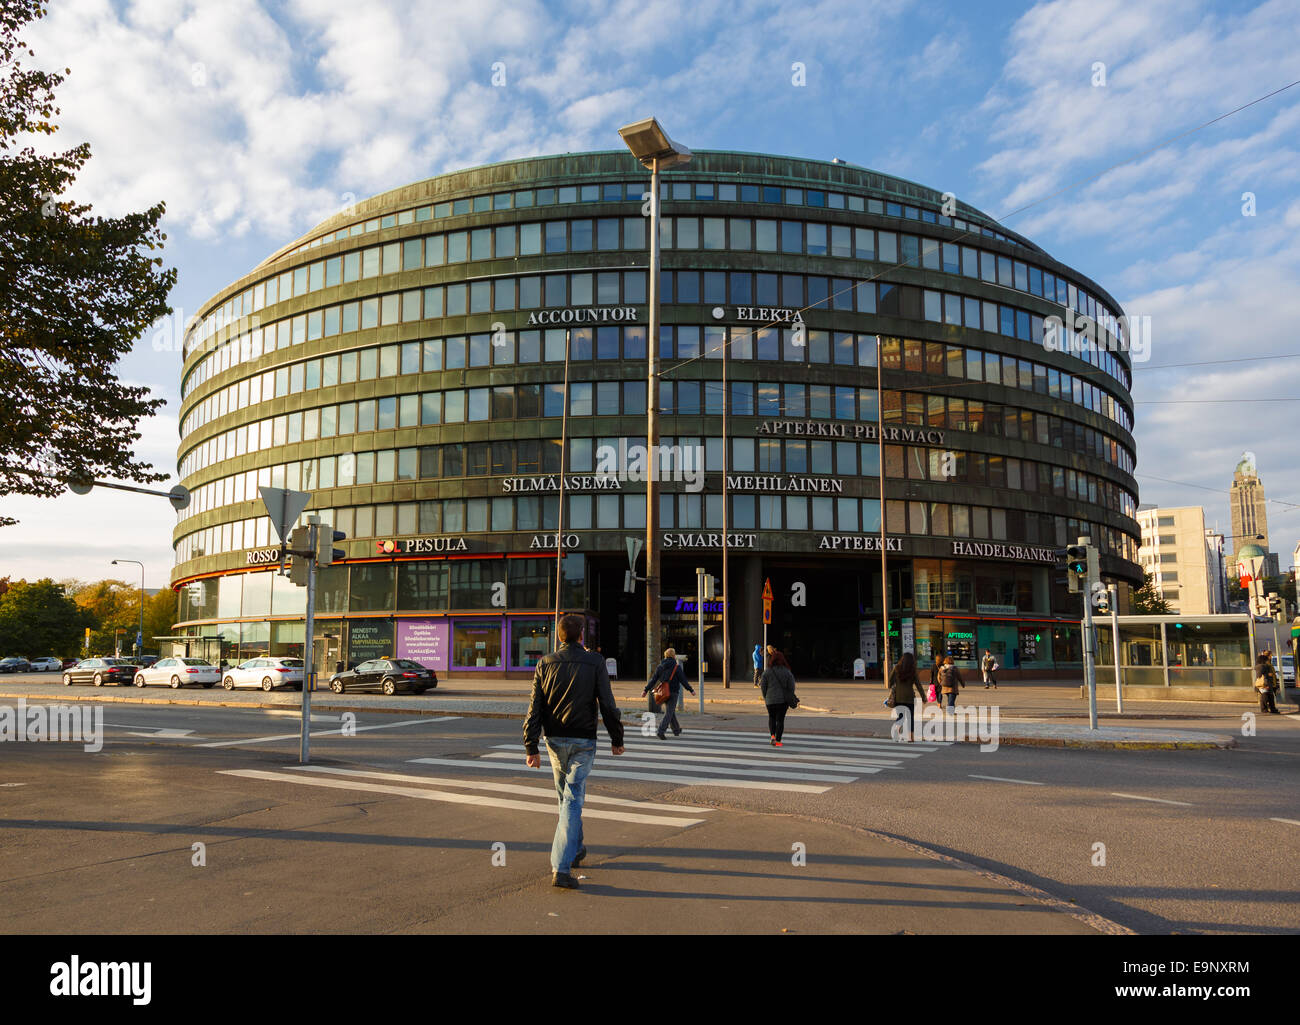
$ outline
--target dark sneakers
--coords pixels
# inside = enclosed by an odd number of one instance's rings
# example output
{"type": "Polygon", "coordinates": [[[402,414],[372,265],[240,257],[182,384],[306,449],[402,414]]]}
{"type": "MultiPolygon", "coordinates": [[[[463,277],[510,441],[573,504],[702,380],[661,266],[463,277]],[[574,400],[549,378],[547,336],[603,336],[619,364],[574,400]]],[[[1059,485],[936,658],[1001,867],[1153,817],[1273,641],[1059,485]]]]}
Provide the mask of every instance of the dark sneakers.
{"type": "Polygon", "coordinates": [[[572,875],[565,873],[553,873],[553,886],[561,888],[575,889],[579,888],[579,883],[572,875]]]}
{"type": "Polygon", "coordinates": [[[583,845],[575,856],[572,862],[572,867],[579,867],[588,854],[587,849],[583,845]]]}

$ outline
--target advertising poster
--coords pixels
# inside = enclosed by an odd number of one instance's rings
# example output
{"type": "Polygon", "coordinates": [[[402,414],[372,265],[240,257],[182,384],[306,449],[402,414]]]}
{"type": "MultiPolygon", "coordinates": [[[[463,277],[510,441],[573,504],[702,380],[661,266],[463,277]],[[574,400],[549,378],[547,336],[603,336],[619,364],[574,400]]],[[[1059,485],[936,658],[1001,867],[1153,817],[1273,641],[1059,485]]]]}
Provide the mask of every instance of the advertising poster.
{"type": "Polygon", "coordinates": [[[436,671],[446,671],[449,634],[449,620],[414,619],[398,621],[396,651],[397,657],[410,659],[436,671]]]}

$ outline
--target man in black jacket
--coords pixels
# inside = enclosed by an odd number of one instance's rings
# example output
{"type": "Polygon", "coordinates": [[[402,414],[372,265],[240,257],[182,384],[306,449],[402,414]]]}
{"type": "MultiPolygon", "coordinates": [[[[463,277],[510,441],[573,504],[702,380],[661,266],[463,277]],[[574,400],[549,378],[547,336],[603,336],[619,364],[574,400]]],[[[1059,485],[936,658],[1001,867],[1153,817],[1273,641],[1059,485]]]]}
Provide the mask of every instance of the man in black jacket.
{"type": "Polygon", "coordinates": [[[603,659],[582,646],[583,618],[576,615],[565,615],[559,622],[560,649],[541,658],[536,666],[530,702],[523,729],[527,766],[540,768],[539,735],[544,731],[559,801],[559,816],[552,849],[553,886],[576,889],[579,885],[570,870],[581,863],[587,853],[583,840],[582,810],[586,780],[595,759],[598,706],[615,755],[624,754],[624,732],[603,659]]]}

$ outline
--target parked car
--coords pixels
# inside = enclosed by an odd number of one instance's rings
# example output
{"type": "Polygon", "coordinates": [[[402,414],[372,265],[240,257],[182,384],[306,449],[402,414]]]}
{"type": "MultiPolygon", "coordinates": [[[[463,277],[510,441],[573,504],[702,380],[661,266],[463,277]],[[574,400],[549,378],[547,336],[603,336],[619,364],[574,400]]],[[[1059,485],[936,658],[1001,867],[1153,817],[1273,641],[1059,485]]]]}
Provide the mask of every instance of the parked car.
{"type": "Polygon", "coordinates": [[[158,659],[152,666],[137,669],[134,678],[134,686],[141,687],[152,684],[166,684],[175,689],[186,684],[199,684],[209,689],[221,680],[221,671],[202,658],[176,658],[158,659]]]}
{"type": "Polygon", "coordinates": [[[0,673],[22,673],[29,672],[31,668],[30,663],[26,658],[18,657],[7,657],[0,660],[0,673]]]}
{"type": "Polygon", "coordinates": [[[336,673],[330,679],[329,686],[334,693],[341,694],[348,690],[362,690],[377,689],[390,696],[400,689],[413,691],[417,695],[437,686],[437,677],[433,671],[414,661],[403,659],[374,659],[360,664],[354,669],[336,673]]]}
{"type": "Polygon", "coordinates": [[[1291,655],[1273,655],[1272,659],[1275,670],[1278,672],[1283,682],[1289,682],[1294,683],[1296,679],[1295,664],[1295,657],[1291,655]]]}
{"type": "Polygon", "coordinates": [[[225,671],[222,680],[224,688],[229,690],[235,687],[259,686],[266,692],[282,685],[294,685],[294,689],[301,690],[303,685],[305,666],[303,659],[290,657],[260,657],[249,660],[225,671]]]}
{"type": "Polygon", "coordinates": [[[30,671],[37,672],[60,671],[63,667],[62,663],[59,659],[52,657],[47,657],[39,658],[31,662],[30,667],[30,671]]]}
{"type": "Polygon", "coordinates": [[[105,683],[113,683],[124,686],[132,682],[137,668],[123,659],[108,657],[99,657],[82,660],[74,667],[63,671],[63,685],[91,683],[95,686],[101,686],[105,683]]]}
{"type": "Polygon", "coordinates": [[[62,659],[61,668],[65,669],[71,668],[77,665],[81,660],[77,658],[62,659]]]}

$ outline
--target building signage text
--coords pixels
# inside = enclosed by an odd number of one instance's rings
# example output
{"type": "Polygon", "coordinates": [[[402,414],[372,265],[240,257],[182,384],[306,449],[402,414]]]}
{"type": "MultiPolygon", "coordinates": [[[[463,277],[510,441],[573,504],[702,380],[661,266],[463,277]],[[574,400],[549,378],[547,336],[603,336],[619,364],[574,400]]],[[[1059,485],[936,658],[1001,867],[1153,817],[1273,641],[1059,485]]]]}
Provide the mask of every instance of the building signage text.
{"type": "Polygon", "coordinates": [[[278,563],[281,549],[277,546],[273,547],[247,551],[247,565],[267,565],[273,563],[278,563]]]}
{"type": "Polygon", "coordinates": [[[757,476],[745,475],[727,476],[727,486],[730,491],[767,491],[813,493],[843,493],[843,481],[838,479],[771,475],[757,476]]]}
{"type": "MultiPolygon", "coordinates": [[[[557,492],[561,491],[561,478],[557,476],[509,477],[502,479],[503,491],[508,493],[550,491],[557,492]]],[[[612,475],[571,475],[563,477],[564,491],[622,490],[618,477],[612,475]]]]}
{"type": "MultiPolygon", "coordinates": [[[[558,545],[558,536],[555,532],[547,534],[533,534],[530,544],[530,549],[544,549],[555,550],[558,545]]],[[[578,548],[580,542],[579,535],[575,533],[567,533],[564,538],[564,548],[578,548]]]]}
{"type": "Polygon", "coordinates": [[[546,325],[624,322],[632,322],[637,320],[637,308],[617,306],[615,307],[582,307],[559,309],[538,310],[530,313],[527,321],[527,325],[546,325]]]}
{"type": "Polygon", "coordinates": [[[777,308],[740,306],[735,308],[735,320],[749,322],[777,323],[779,322],[803,324],[802,310],[795,308],[777,308]]]}
{"type": "Polygon", "coordinates": [[[939,445],[944,445],[944,431],[922,428],[887,426],[880,430],[875,423],[849,423],[806,420],[764,420],[757,425],[756,433],[766,435],[821,437],[876,441],[882,429],[884,441],[939,445]]]}
{"type": "Polygon", "coordinates": [[[459,536],[427,536],[414,538],[381,540],[375,542],[378,554],[385,555],[430,554],[449,552],[468,551],[468,547],[464,538],[459,536]]]}
{"type": "MultiPolygon", "coordinates": [[[[880,551],[880,537],[875,535],[823,535],[819,542],[818,549],[827,549],[837,551],[880,551]]],[[[886,538],[888,552],[902,552],[901,538],[886,538]]]]}
{"type": "Polygon", "coordinates": [[[1053,563],[1057,560],[1054,549],[1035,546],[1012,544],[977,542],[954,540],[952,544],[952,555],[1009,559],[1053,563]]]}
{"type": "MultiPolygon", "coordinates": [[[[722,548],[722,533],[666,533],[662,535],[663,549],[698,548],[722,548]]],[[[732,533],[727,535],[727,548],[755,548],[756,535],[751,533],[732,533]]]]}

